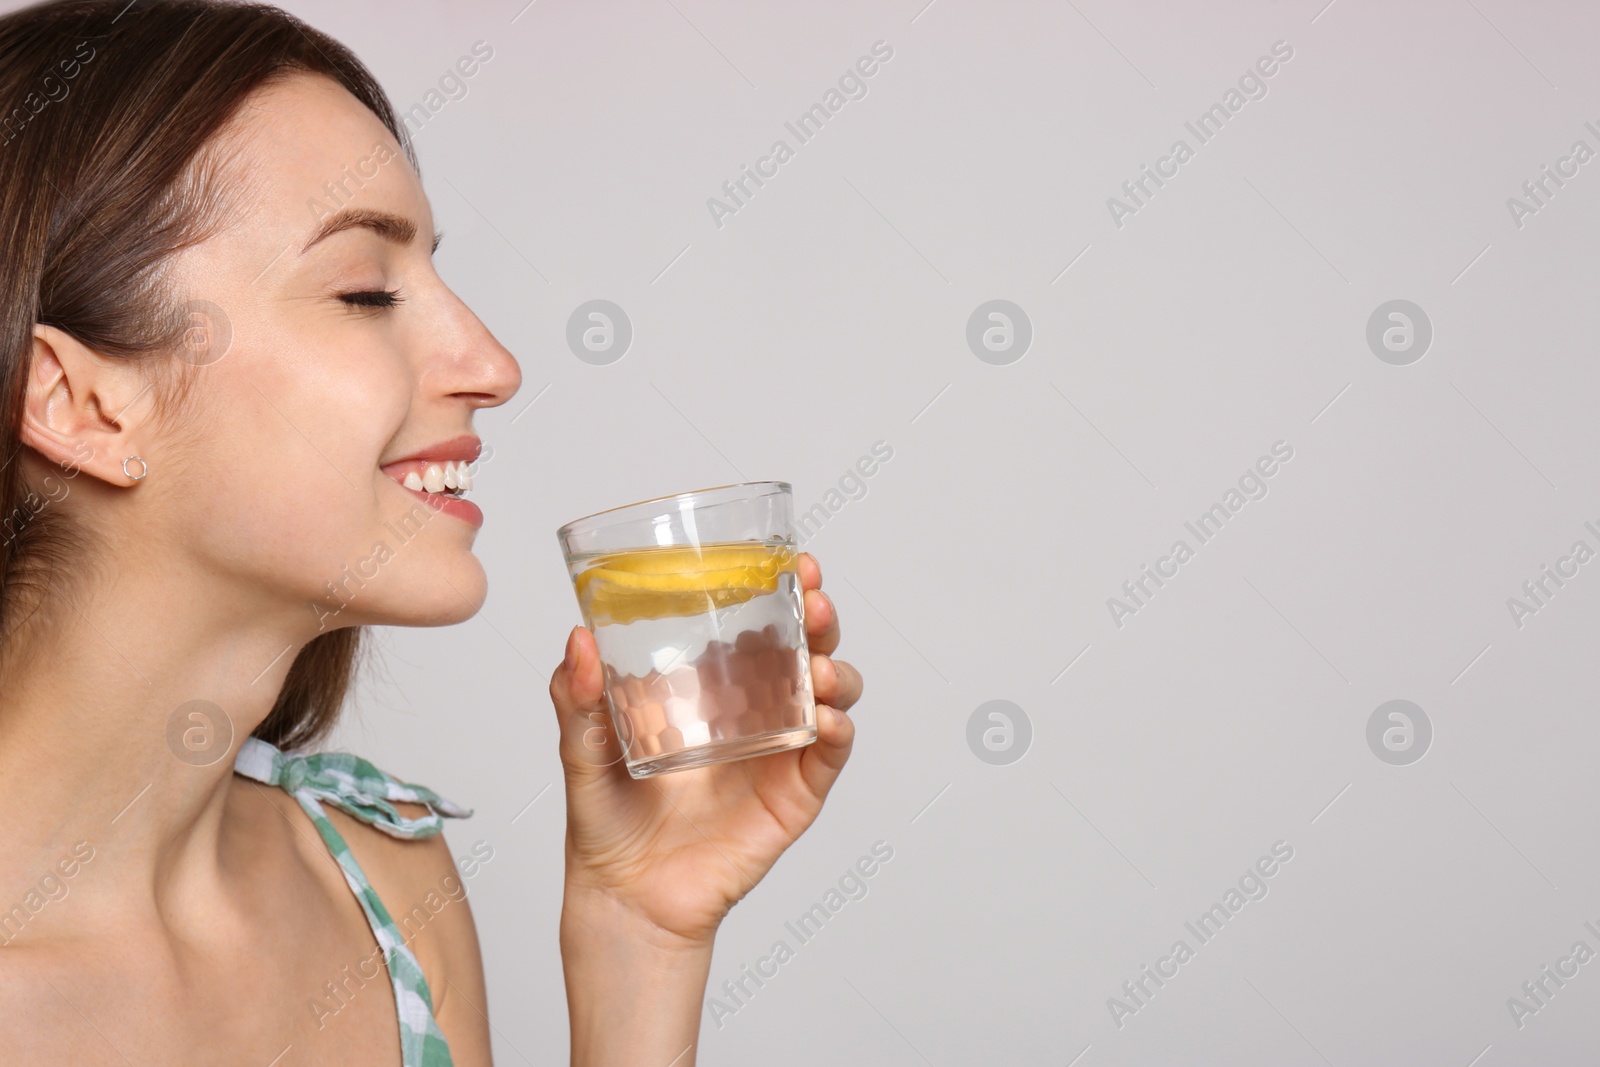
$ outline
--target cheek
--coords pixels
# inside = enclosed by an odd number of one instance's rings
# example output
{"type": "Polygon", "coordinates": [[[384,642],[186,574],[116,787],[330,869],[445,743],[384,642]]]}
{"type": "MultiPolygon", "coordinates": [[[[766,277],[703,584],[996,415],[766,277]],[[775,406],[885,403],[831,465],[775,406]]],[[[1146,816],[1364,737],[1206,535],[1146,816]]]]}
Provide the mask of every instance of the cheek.
{"type": "Polygon", "coordinates": [[[291,586],[312,594],[349,562],[369,554],[382,521],[378,462],[405,417],[412,394],[406,377],[378,358],[362,366],[352,360],[282,361],[270,367],[248,367],[242,359],[235,374],[219,377],[200,405],[208,412],[196,442],[185,449],[183,483],[198,490],[187,495],[183,521],[195,545],[233,572],[246,571],[276,587],[291,586]]]}

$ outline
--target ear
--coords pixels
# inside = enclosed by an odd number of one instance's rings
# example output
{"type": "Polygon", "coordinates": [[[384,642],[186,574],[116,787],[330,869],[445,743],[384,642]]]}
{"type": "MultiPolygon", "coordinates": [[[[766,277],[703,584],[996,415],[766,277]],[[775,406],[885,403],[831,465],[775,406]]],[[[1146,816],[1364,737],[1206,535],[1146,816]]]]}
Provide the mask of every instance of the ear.
{"type": "Polygon", "coordinates": [[[20,434],[21,442],[64,469],[83,470],[112,485],[131,486],[135,481],[122,471],[125,458],[140,453],[141,434],[148,431],[149,401],[138,405],[137,412],[129,411],[150,387],[134,361],[104,357],[57,327],[35,325],[20,434]]]}

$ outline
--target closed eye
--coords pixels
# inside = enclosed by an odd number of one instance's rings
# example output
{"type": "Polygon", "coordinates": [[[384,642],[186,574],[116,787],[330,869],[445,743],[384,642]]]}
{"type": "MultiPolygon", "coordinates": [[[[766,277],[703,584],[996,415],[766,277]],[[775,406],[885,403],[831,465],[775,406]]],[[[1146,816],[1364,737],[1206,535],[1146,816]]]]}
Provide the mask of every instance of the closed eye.
{"type": "Polygon", "coordinates": [[[351,307],[377,308],[391,308],[403,303],[405,298],[401,294],[401,289],[393,290],[365,291],[340,294],[339,299],[351,307]]]}

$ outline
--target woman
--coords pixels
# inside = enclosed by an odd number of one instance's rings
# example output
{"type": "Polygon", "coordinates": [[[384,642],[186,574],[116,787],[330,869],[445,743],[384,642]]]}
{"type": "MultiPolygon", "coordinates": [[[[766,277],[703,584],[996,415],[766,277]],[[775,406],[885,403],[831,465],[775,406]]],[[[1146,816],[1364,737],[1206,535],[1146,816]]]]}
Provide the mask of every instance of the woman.
{"type": "MultiPolygon", "coordinates": [[[[0,294],[4,534],[0,616],[0,1013],[7,1021],[6,1063],[488,1064],[491,1050],[479,947],[465,900],[428,910],[425,926],[393,922],[460,884],[439,823],[462,809],[348,756],[305,754],[332,726],[352,678],[364,625],[445,625],[469,618],[485,599],[486,576],[472,553],[475,510],[402,484],[431,464],[475,459],[472,412],[505,403],[521,384],[517,363],[432,270],[432,215],[393,112],[368,71],[342,46],[273,8],[189,0],[64,0],[0,17],[0,294]],[[432,517],[350,598],[334,583],[420,501],[432,517]]],[[[594,637],[575,627],[549,688],[561,727],[568,819],[561,935],[575,1064],[692,1064],[713,937],[723,916],[813,820],[850,752],[860,674],[831,657],[840,631],[814,559],[800,558],[819,719],[818,742],[801,750],[636,783],[617,764],[614,738],[595,751],[592,715],[605,707],[594,637]]]]}

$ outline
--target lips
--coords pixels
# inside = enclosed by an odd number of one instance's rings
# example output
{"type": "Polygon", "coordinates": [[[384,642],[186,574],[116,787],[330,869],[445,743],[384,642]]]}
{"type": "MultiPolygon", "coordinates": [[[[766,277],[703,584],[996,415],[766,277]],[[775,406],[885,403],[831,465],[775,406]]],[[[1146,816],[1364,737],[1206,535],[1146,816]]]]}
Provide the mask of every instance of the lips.
{"type": "Polygon", "coordinates": [[[442,466],[448,462],[471,464],[481,453],[481,440],[474,435],[466,434],[443,442],[396,460],[384,464],[379,468],[395,481],[403,483],[408,475],[414,473],[422,477],[430,465],[442,466]]]}
{"type": "Polygon", "coordinates": [[[459,495],[472,487],[469,465],[481,454],[481,439],[468,434],[435,445],[405,457],[381,465],[380,470],[430,507],[453,515],[476,527],[483,525],[482,510],[459,495]]]}

